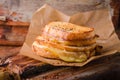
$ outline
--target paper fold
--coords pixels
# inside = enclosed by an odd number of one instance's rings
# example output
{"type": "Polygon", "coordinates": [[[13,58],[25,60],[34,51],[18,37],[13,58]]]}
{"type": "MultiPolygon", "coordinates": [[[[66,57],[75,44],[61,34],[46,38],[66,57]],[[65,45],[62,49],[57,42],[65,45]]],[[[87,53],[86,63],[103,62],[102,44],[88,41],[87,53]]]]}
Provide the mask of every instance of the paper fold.
{"type": "Polygon", "coordinates": [[[110,16],[109,9],[105,8],[107,9],[96,10],[87,12],[82,12],[75,14],[71,16],[66,15],[59,11],[53,8],[48,5],[45,5],[43,6],[35,12],[32,18],[28,33],[26,39],[22,48],[20,52],[20,54],[36,59],[53,65],[60,66],[83,66],[89,62],[93,60],[101,57],[110,55],[114,54],[119,51],[120,51],[120,41],[117,36],[114,29],[112,21],[110,16]],[[60,21],[73,23],[78,25],[89,26],[87,27],[92,27],[94,28],[97,35],[99,35],[99,39],[97,40],[97,44],[102,45],[103,47],[101,55],[96,56],[92,57],[85,62],[83,63],[70,63],[66,65],[65,63],[57,60],[54,60],[45,59],[41,57],[34,54],[33,55],[32,49],[31,47],[33,42],[37,36],[41,35],[42,30],[45,26],[47,24],[53,21],[60,21]],[[60,64],[57,65],[55,63],[56,61],[60,64]]]}

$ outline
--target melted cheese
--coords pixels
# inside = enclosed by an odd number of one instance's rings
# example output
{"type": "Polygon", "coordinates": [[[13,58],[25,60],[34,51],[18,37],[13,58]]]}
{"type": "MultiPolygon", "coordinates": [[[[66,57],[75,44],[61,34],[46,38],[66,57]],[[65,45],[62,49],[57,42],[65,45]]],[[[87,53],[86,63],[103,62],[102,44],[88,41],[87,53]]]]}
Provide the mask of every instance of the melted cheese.
{"type": "MultiPolygon", "coordinates": [[[[58,56],[61,60],[69,62],[83,62],[87,60],[87,54],[86,56],[85,52],[76,52],[78,53],[74,52],[69,52],[64,50],[56,49],[58,48],[49,47],[41,45],[38,45],[38,47],[39,47],[46,50],[47,51],[48,51],[53,54],[58,56]]],[[[90,53],[90,52],[89,51],[89,53],[90,53]]]]}

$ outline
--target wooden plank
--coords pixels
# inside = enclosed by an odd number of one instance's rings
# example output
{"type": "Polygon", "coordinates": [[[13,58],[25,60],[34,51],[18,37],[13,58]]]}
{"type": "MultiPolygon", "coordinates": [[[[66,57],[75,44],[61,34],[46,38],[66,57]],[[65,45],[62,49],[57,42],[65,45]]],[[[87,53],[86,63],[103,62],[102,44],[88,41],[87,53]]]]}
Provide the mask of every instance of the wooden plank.
{"type": "Polygon", "coordinates": [[[1,45],[6,46],[19,46],[23,45],[23,42],[25,41],[12,41],[4,40],[0,40],[0,45],[3,46],[1,45]]]}
{"type": "Polygon", "coordinates": [[[15,27],[17,26],[0,26],[0,45],[11,45],[11,46],[15,45],[19,46],[17,45],[22,45],[25,39],[28,29],[28,27],[19,26],[15,27]]]}
{"type": "Polygon", "coordinates": [[[5,26],[16,26],[17,27],[18,26],[29,27],[30,23],[28,22],[27,22],[15,21],[17,22],[8,20],[6,21],[0,21],[0,25],[5,26]]]}
{"type": "Polygon", "coordinates": [[[14,56],[10,58],[9,59],[11,63],[7,66],[7,69],[11,72],[13,72],[18,74],[22,77],[20,78],[27,78],[32,77],[36,75],[51,71],[51,70],[55,70],[59,68],[63,68],[61,67],[57,67],[41,62],[30,58],[20,55],[16,55],[18,56],[14,56]]]}
{"type": "Polygon", "coordinates": [[[8,58],[8,57],[18,54],[20,49],[21,49],[21,46],[0,46],[0,59],[8,58]]]}

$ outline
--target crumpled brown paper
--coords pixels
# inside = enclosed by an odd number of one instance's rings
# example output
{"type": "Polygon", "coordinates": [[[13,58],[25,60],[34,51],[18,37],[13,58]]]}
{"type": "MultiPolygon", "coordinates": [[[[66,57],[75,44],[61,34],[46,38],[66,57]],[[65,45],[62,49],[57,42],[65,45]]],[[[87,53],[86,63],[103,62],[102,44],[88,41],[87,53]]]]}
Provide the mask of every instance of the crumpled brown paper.
{"type": "Polygon", "coordinates": [[[59,11],[58,11],[47,5],[44,5],[44,6],[37,10],[34,14],[32,18],[31,23],[26,39],[22,48],[20,52],[20,54],[30,57],[43,62],[58,66],[83,66],[89,62],[93,60],[101,57],[110,55],[114,54],[119,51],[120,51],[120,41],[117,36],[114,29],[109,12],[109,9],[105,8],[107,9],[96,10],[87,12],[82,12],[75,14],[71,16],[66,15],[59,11]],[[100,36],[98,40],[97,39],[97,44],[102,45],[103,47],[102,52],[101,50],[101,55],[95,56],[92,57],[85,62],[81,63],[70,63],[66,64],[66,62],[60,61],[59,60],[47,59],[41,57],[34,54],[33,54],[31,46],[36,37],[40,35],[42,30],[45,26],[47,24],[53,21],[61,21],[73,23],[79,25],[91,27],[94,27],[96,34],[100,36]]]}

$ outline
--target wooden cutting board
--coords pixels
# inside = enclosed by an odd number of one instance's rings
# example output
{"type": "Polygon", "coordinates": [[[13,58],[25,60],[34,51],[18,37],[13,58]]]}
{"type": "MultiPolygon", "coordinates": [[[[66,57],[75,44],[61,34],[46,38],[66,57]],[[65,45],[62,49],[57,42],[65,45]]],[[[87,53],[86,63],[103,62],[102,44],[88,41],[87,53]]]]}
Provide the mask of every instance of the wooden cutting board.
{"type": "Polygon", "coordinates": [[[53,66],[36,60],[20,55],[18,55],[8,58],[9,59],[8,61],[10,62],[6,67],[9,72],[15,73],[19,75],[22,79],[33,80],[114,80],[112,79],[117,80],[119,80],[120,78],[120,53],[117,53],[117,54],[106,57],[101,58],[93,61],[86,65],[82,67],[66,67],[62,66],[64,67],[53,66]]]}

